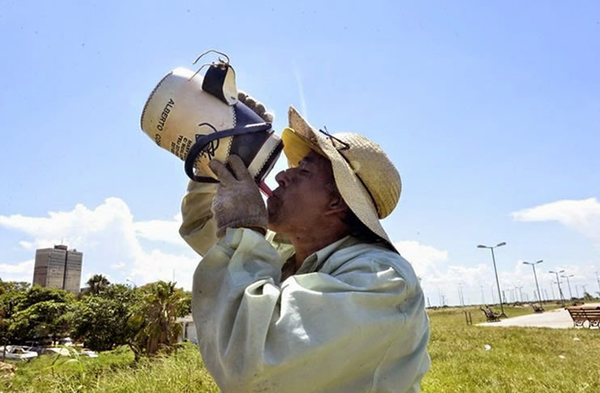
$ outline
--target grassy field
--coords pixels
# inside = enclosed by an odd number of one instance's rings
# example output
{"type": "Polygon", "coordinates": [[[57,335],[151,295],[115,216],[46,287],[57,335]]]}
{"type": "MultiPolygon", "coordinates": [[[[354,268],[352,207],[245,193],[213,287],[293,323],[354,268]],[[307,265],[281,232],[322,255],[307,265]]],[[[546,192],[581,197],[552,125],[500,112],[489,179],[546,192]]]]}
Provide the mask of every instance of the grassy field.
{"type": "MultiPolygon", "coordinates": [[[[429,310],[431,325],[430,352],[433,364],[422,385],[422,393],[479,392],[485,393],[508,392],[532,393],[545,392],[600,392],[600,372],[598,356],[600,352],[600,330],[576,329],[511,328],[467,326],[464,311],[470,311],[475,324],[484,321],[483,313],[477,308],[429,310]]],[[[175,355],[134,363],[132,353],[124,347],[114,351],[101,353],[98,359],[82,358],[58,358],[43,356],[28,363],[18,365],[17,373],[11,377],[0,377],[0,392],[187,392],[210,393],[219,391],[203,367],[201,358],[196,348],[186,344],[175,355]]],[[[509,316],[531,313],[532,308],[505,308],[509,316]]]]}
{"type": "MultiPolygon", "coordinates": [[[[458,309],[430,310],[431,329],[430,352],[433,366],[424,379],[422,389],[423,393],[479,392],[483,393],[510,392],[530,393],[539,392],[563,392],[567,393],[586,392],[593,393],[600,392],[600,372],[598,355],[600,351],[600,329],[563,329],[466,326],[464,312],[458,309]],[[492,348],[487,350],[486,345],[492,348]]],[[[507,314],[512,317],[531,312],[531,308],[506,308],[507,314]]],[[[486,321],[483,313],[475,307],[471,312],[474,324],[486,321]]]]}
{"type": "Polygon", "coordinates": [[[160,357],[151,360],[143,359],[135,364],[133,353],[125,346],[113,351],[100,353],[98,358],[74,358],[41,356],[26,364],[17,364],[18,369],[14,377],[0,377],[0,392],[38,393],[71,392],[141,392],[145,393],[166,392],[189,392],[218,393],[218,389],[204,368],[199,352],[195,346],[187,344],[170,356],[160,357]]]}

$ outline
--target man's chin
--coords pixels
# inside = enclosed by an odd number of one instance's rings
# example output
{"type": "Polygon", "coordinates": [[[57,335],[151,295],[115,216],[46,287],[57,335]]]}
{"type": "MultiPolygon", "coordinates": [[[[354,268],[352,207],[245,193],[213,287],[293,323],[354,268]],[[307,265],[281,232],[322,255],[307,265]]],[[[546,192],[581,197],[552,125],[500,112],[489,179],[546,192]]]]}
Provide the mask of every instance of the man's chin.
{"type": "Polygon", "coordinates": [[[280,229],[280,225],[278,225],[279,221],[277,218],[277,216],[274,211],[268,210],[268,226],[267,224],[268,229],[274,232],[278,232],[280,229]]]}
{"type": "Polygon", "coordinates": [[[268,226],[267,224],[268,229],[275,232],[277,227],[276,222],[273,217],[269,214],[268,219],[268,226]]]}
{"type": "Polygon", "coordinates": [[[279,211],[280,203],[278,203],[278,201],[273,198],[269,198],[267,201],[266,205],[266,209],[267,211],[269,224],[275,221],[277,216],[277,212],[279,211]]]}

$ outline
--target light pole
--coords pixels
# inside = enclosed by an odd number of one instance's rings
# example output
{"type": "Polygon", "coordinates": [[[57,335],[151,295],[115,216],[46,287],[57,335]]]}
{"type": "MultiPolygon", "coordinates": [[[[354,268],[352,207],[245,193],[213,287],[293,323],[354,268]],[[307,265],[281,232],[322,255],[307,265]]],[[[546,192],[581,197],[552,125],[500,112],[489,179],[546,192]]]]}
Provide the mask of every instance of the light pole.
{"type": "Polygon", "coordinates": [[[543,260],[539,260],[535,262],[532,262],[534,263],[524,261],[523,263],[532,266],[533,271],[536,285],[538,297],[538,301],[541,307],[542,304],[541,295],[537,278],[536,272],[535,265],[543,262],[543,260]]]}
{"type": "Polygon", "coordinates": [[[568,286],[570,297],[570,299],[574,299],[573,298],[571,290],[569,278],[575,276],[572,274],[570,275],[563,275],[562,277],[567,279],[568,286]]]}
{"type": "Polygon", "coordinates": [[[523,286],[520,286],[515,288],[518,289],[519,297],[519,301],[522,302],[523,302],[523,298],[522,291],[523,286]]]}
{"type": "Polygon", "coordinates": [[[464,308],[464,299],[462,289],[462,283],[459,283],[458,286],[459,301],[462,307],[463,306],[464,308]]]}
{"type": "Polygon", "coordinates": [[[498,277],[496,265],[494,252],[494,248],[500,247],[506,245],[506,242],[502,242],[500,243],[499,243],[495,246],[491,246],[479,245],[476,247],[481,248],[486,248],[491,250],[493,264],[497,286],[498,293],[500,306],[501,308],[501,313],[500,317],[507,317],[505,313],[504,312],[502,298],[498,277]]]}
{"type": "Polygon", "coordinates": [[[555,271],[549,271],[549,273],[553,273],[556,274],[557,282],[558,287],[559,291],[560,298],[563,306],[564,308],[564,298],[560,284],[559,273],[563,273],[564,271],[565,270],[561,270],[557,272],[555,271]]]}
{"type": "Polygon", "coordinates": [[[440,288],[438,286],[438,291],[440,307],[443,307],[445,304],[445,297],[440,288]]]}

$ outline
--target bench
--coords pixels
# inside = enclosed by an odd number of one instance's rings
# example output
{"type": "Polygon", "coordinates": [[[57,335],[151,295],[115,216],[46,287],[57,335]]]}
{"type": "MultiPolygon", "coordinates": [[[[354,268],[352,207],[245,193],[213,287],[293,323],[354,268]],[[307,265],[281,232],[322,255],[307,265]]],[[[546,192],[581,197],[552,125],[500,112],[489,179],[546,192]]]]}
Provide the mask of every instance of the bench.
{"type": "Polygon", "coordinates": [[[583,327],[587,320],[589,328],[594,327],[600,328],[600,307],[589,308],[581,307],[566,307],[573,321],[575,327],[583,327]]]}
{"type": "Polygon", "coordinates": [[[598,309],[592,310],[586,310],[586,316],[588,316],[589,325],[590,329],[591,327],[595,327],[600,328],[600,309],[596,308],[598,309]]]}
{"type": "Polygon", "coordinates": [[[496,322],[500,321],[500,314],[495,313],[488,307],[484,307],[486,308],[480,308],[484,313],[488,322],[496,322]]]}

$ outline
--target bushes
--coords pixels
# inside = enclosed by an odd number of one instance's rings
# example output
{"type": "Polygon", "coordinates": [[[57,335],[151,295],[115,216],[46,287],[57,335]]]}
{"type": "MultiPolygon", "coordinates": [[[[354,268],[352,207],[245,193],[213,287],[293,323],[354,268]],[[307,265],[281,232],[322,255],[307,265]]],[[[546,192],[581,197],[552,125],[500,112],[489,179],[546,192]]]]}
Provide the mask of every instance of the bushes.
{"type": "Polygon", "coordinates": [[[160,355],[151,359],[143,358],[135,363],[133,352],[126,346],[119,347],[112,351],[104,352],[97,359],[81,358],[65,358],[53,363],[54,357],[40,357],[27,364],[19,365],[15,377],[8,379],[0,379],[0,391],[5,392],[42,393],[63,392],[166,392],[215,393],[219,391],[204,367],[199,352],[196,347],[190,344],[180,344],[180,349],[169,356],[160,355]]]}
{"type": "Polygon", "coordinates": [[[108,350],[124,344],[130,345],[138,359],[141,355],[154,355],[160,350],[168,351],[177,341],[181,328],[175,318],[189,314],[191,294],[175,287],[175,283],[159,281],[135,289],[121,284],[110,284],[102,275],[95,275],[88,282],[89,288],[80,295],[79,299],[64,290],[34,286],[33,288],[15,283],[0,282],[0,345],[24,343],[50,338],[56,340],[62,337],[71,336],[91,349],[99,351],[108,350]]]}

